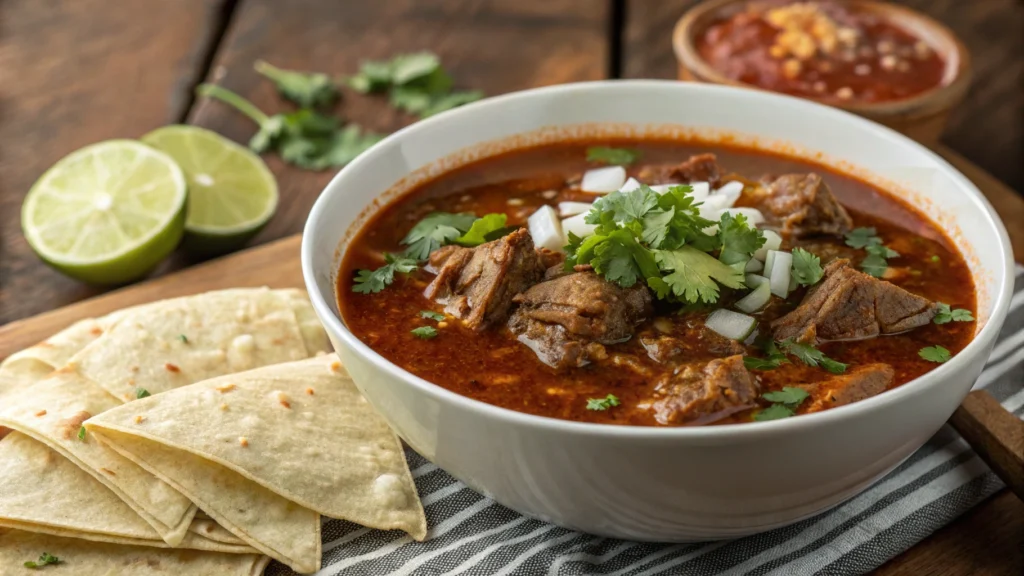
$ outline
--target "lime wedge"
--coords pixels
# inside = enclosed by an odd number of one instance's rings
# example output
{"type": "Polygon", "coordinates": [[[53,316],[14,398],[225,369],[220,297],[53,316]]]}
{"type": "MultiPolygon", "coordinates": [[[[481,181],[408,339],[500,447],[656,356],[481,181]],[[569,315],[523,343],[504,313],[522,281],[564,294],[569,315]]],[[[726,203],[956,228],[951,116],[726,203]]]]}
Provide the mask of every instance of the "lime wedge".
{"type": "Polygon", "coordinates": [[[100,284],[117,284],[136,279],[144,275],[176,247],[183,235],[187,187],[184,174],[170,157],[139,142],[128,140],[111,140],[82,148],[57,162],[31,188],[22,206],[22,227],[28,242],[41,259],[67,275],[88,282],[100,284]]]}
{"type": "Polygon", "coordinates": [[[278,190],[276,180],[261,158],[246,148],[211,131],[194,126],[174,125],[157,129],[142,137],[143,142],[171,156],[185,173],[188,182],[189,192],[184,248],[206,254],[215,254],[230,251],[242,246],[264,226],[274,214],[278,200],[278,190]]]}

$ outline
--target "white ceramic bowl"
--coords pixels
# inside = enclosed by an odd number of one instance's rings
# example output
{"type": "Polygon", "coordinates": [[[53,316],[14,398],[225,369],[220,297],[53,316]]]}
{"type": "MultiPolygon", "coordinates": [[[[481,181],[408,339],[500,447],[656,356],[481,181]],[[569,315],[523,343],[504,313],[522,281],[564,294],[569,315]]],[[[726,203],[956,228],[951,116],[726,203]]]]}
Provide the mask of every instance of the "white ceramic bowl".
{"type": "Polygon", "coordinates": [[[1004,227],[987,201],[965,177],[930,151],[907,138],[856,116],[803,100],[751,90],[663,81],[612,81],[555,86],[496,97],[419,122],[385,139],[339,172],[314,205],[305,228],[301,253],[304,278],[315,308],[341,358],[364,394],[412,448],[478,491],[523,514],[594,534],[647,541],[686,541],[743,536],[787,524],[825,510],[855,495],[913,453],[946,421],[980,374],[1006,313],[1012,282],[1011,250],[1004,227]],[[920,378],[879,396],[829,411],[771,422],[692,428],[646,428],[578,423],[512,412],[458,395],[401,370],[356,338],[341,321],[335,299],[335,279],[348,236],[380,205],[425,179],[475,158],[523,145],[582,135],[641,135],[645,134],[725,137],[751,145],[809,157],[882,183],[928,214],[948,231],[970,264],[979,295],[979,328],[973,342],[953,359],[920,378]]]}

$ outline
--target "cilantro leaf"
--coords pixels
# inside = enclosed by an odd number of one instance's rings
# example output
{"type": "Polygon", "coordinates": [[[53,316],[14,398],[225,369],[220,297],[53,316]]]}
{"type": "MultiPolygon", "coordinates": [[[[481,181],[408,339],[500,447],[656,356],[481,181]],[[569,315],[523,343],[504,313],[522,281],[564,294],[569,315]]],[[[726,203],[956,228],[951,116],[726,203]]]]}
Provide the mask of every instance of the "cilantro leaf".
{"type": "Polygon", "coordinates": [[[431,311],[423,310],[419,312],[419,316],[426,319],[430,319],[436,321],[442,321],[446,318],[444,314],[438,313],[431,311]]]}
{"type": "Polygon", "coordinates": [[[788,359],[784,356],[780,357],[759,358],[750,356],[744,356],[743,360],[745,368],[752,370],[770,370],[778,368],[781,364],[788,363],[788,359]]]}
{"type": "Polygon", "coordinates": [[[799,247],[792,250],[791,254],[793,258],[792,271],[793,276],[799,284],[807,286],[813,285],[820,281],[823,276],[823,270],[821,266],[819,257],[799,247]]]}
{"type": "Polygon", "coordinates": [[[937,363],[943,363],[951,359],[952,355],[949,350],[941,346],[936,345],[929,347],[925,347],[919,350],[919,356],[925,360],[937,363]]]}
{"type": "Polygon", "coordinates": [[[385,265],[375,270],[358,270],[352,288],[354,292],[366,294],[379,292],[392,283],[396,272],[405,274],[413,271],[418,267],[415,259],[385,253],[385,265]]]}
{"type": "Polygon", "coordinates": [[[726,264],[730,265],[742,262],[746,263],[752,256],[766,241],[763,233],[755,227],[749,225],[746,216],[742,214],[732,215],[727,212],[720,217],[718,234],[722,247],[719,259],[726,264]]]}
{"type": "Polygon", "coordinates": [[[794,410],[783,404],[774,404],[760,411],[753,416],[754,421],[768,421],[791,417],[795,415],[794,410]]]}
{"type": "MultiPolygon", "coordinates": [[[[661,279],[675,297],[685,302],[694,303],[698,301],[713,303],[717,301],[719,294],[719,283],[729,288],[737,289],[744,286],[744,273],[729,266],[708,254],[689,246],[684,246],[672,251],[659,250],[653,252],[662,272],[671,272],[661,279]]],[[[657,283],[658,287],[651,286],[659,293],[661,285],[657,283]]]]}
{"type": "Polygon", "coordinates": [[[374,61],[364,61],[360,63],[360,69],[357,74],[346,79],[346,83],[355,90],[361,93],[379,92],[385,89],[392,83],[392,68],[390,62],[374,61]]]}
{"type": "Polygon", "coordinates": [[[84,426],[80,426],[77,436],[80,441],[84,441],[86,437],[87,434],[86,429],[84,426]]]}
{"type": "Polygon", "coordinates": [[[604,411],[612,407],[619,406],[621,403],[619,399],[613,394],[609,394],[603,398],[588,398],[586,408],[589,410],[600,411],[604,411]]]}
{"type": "Polygon", "coordinates": [[[584,219],[588,224],[602,225],[605,221],[606,215],[610,213],[612,222],[619,225],[623,225],[641,221],[646,214],[658,206],[658,194],[648,186],[642,184],[639,188],[627,192],[615,191],[596,200],[584,219]]]}
{"type": "Polygon", "coordinates": [[[722,246],[718,236],[704,233],[704,229],[712,226],[716,223],[700,216],[699,205],[695,203],[692,194],[692,187],[688,185],[673,186],[665,193],[658,196],[658,205],[660,209],[667,211],[672,207],[674,214],[665,241],[659,246],[652,247],[667,250],[672,250],[687,244],[699,250],[706,252],[714,251],[722,246]]]}
{"type": "Polygon", "coordinates": [[[414,329],[410,331],[415,337],[422,339],[430,339],[434,338],[438,335],[438,331],[434,327],[430,326],[423,326],[414,329]]]}
{"type": "Polygon", "coordinates": [[[151,394],[146,389],[142,388],[137,388],[136,391],[136,398],[139,399],[145,398],[151,396],[151,394]]]}
{"type": "Polygon", "coordinates": [[[641,155],[639,151],[625,148],[616,148],[601,146],[596,146],[587,148],[587,161],[614,165],[627,166],[637,161],[641,155]]]}
{"type": "Polygon", "coordinates": [[[454,240],[454,243],[464,246],[471,247],[479,245],[488,241],[487,236],[493,232],[504,229],[506,225],[507,215],[502,213],[492,213],[476,219],[465,233],[454,240]]]}
{"type": "Polygon", "coordinates": [[[893,258],[898,257],[901,255],[894,250],[883,245],[873,245],[865,248],[865,250],[870,255],[877,256],[881,258],[893,258]]]}
{"type": "Polygon", "coordinates": [[[23,564],[26,568],[33,569],[38,569],[48,565],[56,565],[63,562],[57,557],[45,552],[44,551],[36,561],[27,561],[23,564]]]}
{"type": "Polygon", "coordinates": [[[179,336],[178,336],[181,341],[182,342],[186,344],[190,342],[185,334],[179,334],[179,336]]]}
{"type": "Polygon", "coordinates": [[[256,71],[273,82],[282,96],[305,108],[328,106],[336,101],[339,95],[337,87],[330,77],[322,73],[310,73],[287,70],[276,67],[262,60],[257,60],[254,65],[256,71]]]}
{"type": "Polygon", "coordinates": [[[402,240],[402,244],[408,246],[404,253],[406,257],[418,260],[426,260],[431,252],[444,245],[454,241],[469,230],[477,218],[473,213],[455,213],[435,212],[430,214],[417,223],[402,240]]]}
{"type": "Polygon", "coordinates": [[[590,263],[597,273],[625,288],[631,287],[641,278],[647,278],[660,275],[659,268],[652,252],[640,244],[629,230],[621,229],[613,232],[605,237],[603,241],[595,244],[592,257],[586,262],[580,263],[590,263]]]}
{"type": "Polygon", "coordinates": [[[790,338],[779,343],[784,351],[795,356],[808,366],[815,367],[820,366],[829,372],[836,374],[840,374],[846,371],[847,365],[843,363],[830,359],[812,345],[797,342],[790,338]]]}
{"type": "Polygon", "coordinates": [[[785,405],[793,407],[800,405],[805,399],[809,397],[809,393],[802,388],[786,386],[782,390],[765,393],[762,397],[771,402],[785,405]]]}
{"type": "Polygon", "coordinates": [[[863,259],[859,267],[866,273],[877,278],[881,278],[885,273],[888,268],[888,263],[884,258],[874,255],[869,255],[863,259]]]}
{"type": "Polygon", "coordinates": [[[437,55],[425,51],[416,53],[402,54],[394,57],[390,63],[390,79],[393,84],[400,85],[428,76],[440,69],[440,60],[437,55]]]}
{"type": "Polygon", "coordinates": [[[860,227],[852,230],[845,235],[845,240],[847,245],[854,248],[861,249],[870,246],[882,244],[882,240],[876,234],[876,229],[872,227],[860,227]]]}
{"type": "Polygon", "coordinates": [[[934,324],[944,324],[953,321],[967,322],[974,321],[974,317],[970,311],[965,309],[951,309],[949,305],[941,302],[936,302],[938,310],[933,319],[934,324]]]}

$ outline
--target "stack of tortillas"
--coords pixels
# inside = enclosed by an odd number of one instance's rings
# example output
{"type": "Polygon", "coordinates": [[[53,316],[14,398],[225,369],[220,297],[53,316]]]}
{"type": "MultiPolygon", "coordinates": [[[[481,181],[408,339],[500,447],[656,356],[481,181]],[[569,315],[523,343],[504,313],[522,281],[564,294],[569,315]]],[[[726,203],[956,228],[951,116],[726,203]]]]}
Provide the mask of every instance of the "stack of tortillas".
{"type": "Polygon", "coordinates": [[[359,393],[335,357],[305,295],[295,290],[235,289],[158,302],[83,321],[0,364],[0,428],[0,499],[0,566],[18,568],[46,553],[60,559],[56,567],[77,574],[260,574],[271,556],[303,574],[320,569],[320,515],[349,520],[372,528],[404,530],[418,540],[426,536],[425,516],[397,438],[359,393]]]}

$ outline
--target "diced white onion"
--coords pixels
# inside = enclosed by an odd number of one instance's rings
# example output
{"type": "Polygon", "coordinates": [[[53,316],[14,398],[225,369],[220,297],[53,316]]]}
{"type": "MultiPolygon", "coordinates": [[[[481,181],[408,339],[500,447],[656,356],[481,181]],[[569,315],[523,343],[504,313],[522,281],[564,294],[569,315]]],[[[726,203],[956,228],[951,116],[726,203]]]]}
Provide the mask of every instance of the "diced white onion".
{"type": "Polygon", "coordinates": [[[621,166],[611,166],[597,169],[589,170],[583,174],[581,185],[581,190],[585,192],[606,194],[612,192],[620,190],[626,182],[626,170],[621,166]]]}
{"type": "Polygon", "coordinates": [[[724,198],[711,195],[704,199],[698,209],[701,217],[710,220],[718,221],[721,210],[727,208],[724,198]]]}
{"type": "Polygon", "coordinates": [[[715,195],[719,195],[727,198],[728,206],[732,206],[739,198],[743,190],[744,186],[741,182],[731,181],[719,187],[715,192],[715,195]]]}
{"type": "Polygon", "coordinates": [[[561,251],[566,243],[562,230],[562,226],[554,209],[546,205],[541,207],[527,218],[528,228],[535,246],[555,251],[561,251]]]}
{"type": "Polygon", "coordinates": [[[747,274],[745,277],[745,283],[748,288],[755,289],[763,284],[769,283],[769,279],[767,277],[755,274],[747,274]]]}
{"type": "Polygon", "coordinates": [[[741,214],[746,217],[748,224],[752,226],[756,226],[765,222],[765,219],[762,213],[757,209],[746,207],[730,207],[720,211],[719,215],[719,219],[721,218],[721,214],[728,213],[735,217],[741,214]]]}
{"type": "Polygon", "coordinates": [[[769,250],[766,256],[764,269],[762,273],[763,276],[770,278],[774,266],[776,250],[769,250]]]}
{"type": "Polygon", "coordinates": [[[586,212],[563,220],[561,223],[563,231],[567,238],[570,232],[580,237],[588,236],[594,233],[596,226],[585,222],[586,212]]]}
{"type": "Polygon", "coordinates": [[[755,258],[751,258],[746,264],[744,271],[750,273],[761,272],[764,268],[764,264],[759,260],[755,258]]]}
{"type": "Polygon", "coordinates": [[[622,186],[619,190],[623,192],[626,192],[634,190],[639,189],[641,185],[641,183],[631,176],[622,186]]]}
{"type": "Polygon", "coordinates": [[[766,306],[771,297],[771,288],[769,283],[766,282],[761,284],[748,294],[735,303],[736,308],[747,313],[754,313],[766,306]]]}
{"type": "Polygon", "coordinates": [[[788,297],[791,274],[792,260],[792,256],[789,252],[773,251],[768,255],[775,254],[773,267],[769,276],[772,293],[782,298],[788,297]]]}
{"type": "Polygon", "coordinates": [[[558,208],[559,216],[563,217],[563,218],[589,212],[592,208],[592,204],[583,202],[566,201],[558,203],[558,208]]]}
{"type": "Polygon", "coordinates": [[[781,247],[782,239],[776,232],[769,230],[764,230],[763,234],[765,238],[765,244],[754,253],[754,257],[760,260],[765,261],[767,257],[767,253],[771,250],[777,250],[781,247]]]}
{"type": "Polygon", "coordinates": [[[708,328],[724,337],[735,340],[741,341],[745,339],[749,336],[756,326],[756,319],[750,316],[725,309],[717,309],[710,314],[705,323],[708,328]]]}

